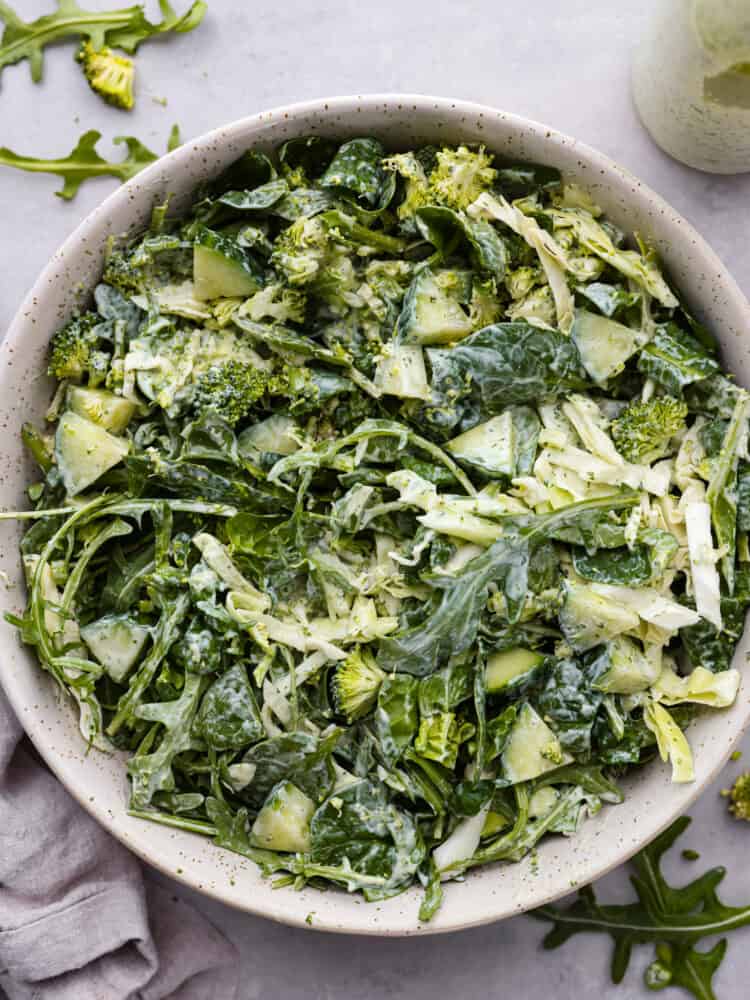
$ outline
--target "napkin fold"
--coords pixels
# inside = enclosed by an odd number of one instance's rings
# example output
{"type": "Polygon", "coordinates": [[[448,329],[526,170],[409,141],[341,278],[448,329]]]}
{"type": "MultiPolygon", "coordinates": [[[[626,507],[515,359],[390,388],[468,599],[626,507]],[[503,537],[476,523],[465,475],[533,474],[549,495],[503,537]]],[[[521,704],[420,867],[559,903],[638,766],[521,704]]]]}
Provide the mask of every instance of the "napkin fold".
{"type": "Polygon", "coordinates": [[[237,952],[227,939],[197,911],[164,888],[146,879],[138,860],[110,836],[79,806],[22,741],[23,731],[0,688],[0,984],[12,1000],[235,1000],[238,983],[237,952]]]}

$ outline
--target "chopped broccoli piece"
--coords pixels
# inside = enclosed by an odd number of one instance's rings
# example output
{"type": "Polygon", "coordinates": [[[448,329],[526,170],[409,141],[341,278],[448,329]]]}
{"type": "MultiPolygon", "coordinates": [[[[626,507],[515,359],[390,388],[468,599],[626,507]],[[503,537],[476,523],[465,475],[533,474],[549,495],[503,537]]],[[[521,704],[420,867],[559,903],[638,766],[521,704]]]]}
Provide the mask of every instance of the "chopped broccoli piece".
{"type": "Polygon", "coordinates": [[[397,209],[399,219],[411,218],[418,209],[430,203],[430,194],[427,176],[422,165],[414,154],[409,152],[392,156],[383,161],[383,166],[398,173],[404,179],[404,197],[397,209]]]}
{"type": "Polygon", "coordinates": [[[295,288],[286,288],[282,285],[277,283],[268,285],[257,292],[244,303],[241,309],[242,314],[255,322],[270,318],[281,324],[289,322],[303,323],[305,318],[306,295],[303,290],[295,288]]]}
{"type": "Polygon", "coordinates": [[[284,395],[289,392],[290,382],[287,370],[269,371],[257,368],[248,363],[234,360],[229,360],[211,366],[199,376],[195,388],[194,405],[198,411],[210,410],[216,413],[229,424],[233,426],[246,417],[257,401],[266,395],[273,396],[284,395]]]}
{"type": "Polygon", "coordinates": [[[374,704],[381,685],[386,675],[378,666],[372,653],[360,647],[349,655],[338,667],[332,679],[333,696],[337,711],[344,715],[349,723],[367,714],[374,704]]]}
{"type": "Polygon", "coordinates": [[[737,778],[731,789],[727,789],[723,794],[729,798],[729,810],[735,818],[744,820],[750,822],[750,771],[742,774],[737,778]]]}
{"type": "Polygon", "coordinates": [[[84,375],[88,375],[89,384],[93,386],[99,384],[106,376],[110,355],[98,349],[99,339],[96,328],[101,321],[96,313],[85,313],[66,324],[52,339],[48,373],[59,380],[66,379],[80,381],[84,375]]]}
{"type": "Polygon", "coordinates": [[[81,45],[75,59],[82,65],[84,74],[92,90],[102,97],[104,101],[116,107],[130,111],[134,105],[134,95],[133,91],[135,68],[133,61],[125,56],[116,55],[110,48],[104,47],[98,52],[89,40],[81,45]]]}
{"type": "Polygon", "coordinates": [[[619,451],[628,462],[649,463],[665,455],[671,438],[684,428],[688,409],[683,401],[670,396],[660,396],[645,402],[638,401],[631,404],[611,426],[612,435],[619,451]]]}
{"type": "Polygon", "coordinates": [[[440,201],[455,209],[465,209],[484,191],[489,188],[497,175],[497,171],[491,167],[493,158],[482,146],[475,153],[464,146],[460,146],[456,149],[443,149],[437,153],[437,165],[431,174],[429,180],[432,191],[440,201]]]}

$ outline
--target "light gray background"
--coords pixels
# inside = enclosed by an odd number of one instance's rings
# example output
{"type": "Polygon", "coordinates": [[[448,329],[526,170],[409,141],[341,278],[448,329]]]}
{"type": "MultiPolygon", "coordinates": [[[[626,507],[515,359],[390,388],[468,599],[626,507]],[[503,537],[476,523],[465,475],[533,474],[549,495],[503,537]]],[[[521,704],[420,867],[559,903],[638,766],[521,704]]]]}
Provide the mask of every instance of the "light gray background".
{"type": "MultiPolygon", "coordinates": [[[[750,177],[717,178],[682,167],[660,152],[640,128],[629,98],[629,60],[654,0],[380,0],[368,3],[340,0],[311,4],[298,0],[209,0],[210,14],[196,33],[142,48],[138,58],[138,108],[130,115],[108,108],[90,94],[67,45],[46,55],[44,85],[33,87],[25,64],[4,71],[0,99],[0,144],[33,156],[66,155],[84,129],[96,128],[103,132],[102,153],[112,155],[111,136],[130,132],[161,153],[173,121],[180,123],[186,139],[228,121],[283,103],[329,95],[375,92],[420,92],[476,100],[546,122],[601,149],[652,185],[706,236],[745,289],[750,293],[750,177]],[[168,97],[166,109],[154,99],[168,97]]],[[[605,938],[585,937],[549,954],[539,949],[544,926],[524,917],[472,931],[431,938],[382,940],[323,935],[279,926],[211,903],[175,885],[175,892],[190,896],[239,946],[243,964],[241,1000],[371,1000],[508,997],[590,1000],[604,996],[626,999],[649,996],[639,977],[651,951],[639,948],[625,983],[615,989],[607,977],[611,946],[605,938]]],[[[116,182],[108,180],[87,183],[71,205],[54,198],[55,180],[0,168],[0,331],[4,331],[20,301],[50,254],[116,182]]],[[[674,861],[671,873],[681,880],[712,863],[729,868],[727,900],[750,901],[750,826],[730,820],[718,792],[743,765],[733,763],[693,809],[694,825],[682,844],[702,851],[701,862],[674,861]]],[[[736,931],[717,981],[719,1000],[745,1000],[750,980],[750,932],[736,931]]],[[[617,872],[599,885],[602,897],[614,900],[628,897],[626,872],[617,872]]],[[[51,9],[52,1],[14,0],[17,11],[28,19],[51,9]]],[[[90,0],[90,8],[121,5],[90,0]]],[[[746,764],[750,767],[750,737],[745,740],[746,764]]],[[[180,10],[188,0],[172,0],[180,10]]]]}

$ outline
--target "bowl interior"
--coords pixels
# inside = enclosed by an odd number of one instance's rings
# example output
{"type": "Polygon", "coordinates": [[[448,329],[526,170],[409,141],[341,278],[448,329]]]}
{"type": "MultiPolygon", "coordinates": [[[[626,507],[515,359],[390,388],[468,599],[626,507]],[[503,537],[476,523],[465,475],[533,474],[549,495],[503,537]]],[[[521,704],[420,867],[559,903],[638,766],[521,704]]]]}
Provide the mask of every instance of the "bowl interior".
{"type": "MultiPolygon", "coordinates": [[[[638,231],[656,244],[666,268],[696,313],[720,339],[724,364],[742,384],[749,384],[750,307],[715,255],[689,225],[644,185],[600,154],[543,126],[487,108],[442,99],[397,96],[335,99],[266,112],[215,131],[166,156],[109,197],[74,233],[43,272],[15,318],[0,353],[0,508],[26,507],[25,488],[35,474],[20,445],[20,427],[25,420],[41,424],[52,386],[43,374],[49,337],[77,306],[85,302],[100,273],[106,238],[143,229],[153,207],[169,195],[175,212],[186,208],[194,186],[217,173],[250,146],[267,150],[296,135],[318,134],[341,138],[374,133],[394,150],[422,143],[481,142],[501,157],[549,163],[586,188],[612,219],[628,232],[638,231]]],[[[161,871],[230,905],[285,922],[318,928],[346,932],[398,935],[450,930],[488,922],[549,902],[594,879],[627,858],[684,810],[720,767],[750,719],[748,684],[743,682],[736,704],[729,710],[704,715],[688,732],[696,760],[696,781],[688,786],[671,784],[668,769],[657,762],[633,773],[623,783],[626,801],[589,819],[574,838],[551,837],[539,846],[537,861],[475,871],[462,883],[448,883],[443,908],[428,926],[418,922],[420,894],[416,889],[376,905],[338,891],[272,889],[253,864],[194,835],[134,819],[126,814],[127,791],[123,755],[85,751],[72,707],[38,667],[33,652],[20,645],[14,628],[0,624],[0,678],[22,723],[46,761],[82,805],[127,846],[161,871]]],[[[26,600],[17,547],[22,528],[11,521],[0,523],[0,567],[10,581],[0,594],[1,610],[20,613],[26,600]]],[[[744,664],[749,643],[744,637],[737,652],[737,664],[744,664]]]]}

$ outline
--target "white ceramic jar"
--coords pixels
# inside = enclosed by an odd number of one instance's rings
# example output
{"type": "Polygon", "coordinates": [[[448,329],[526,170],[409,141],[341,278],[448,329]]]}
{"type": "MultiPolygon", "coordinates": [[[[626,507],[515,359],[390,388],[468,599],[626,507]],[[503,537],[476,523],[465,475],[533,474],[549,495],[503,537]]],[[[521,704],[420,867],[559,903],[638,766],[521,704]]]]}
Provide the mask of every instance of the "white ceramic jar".
{"type": "Polygon", "coordinates": [[[657,143],[676,159],[701,170],[725,174],[750,171],[750,0],[654,0],[654,11],[646,34],[635,50],[633,68],[633,96],[642,121],[657,143]]]}

